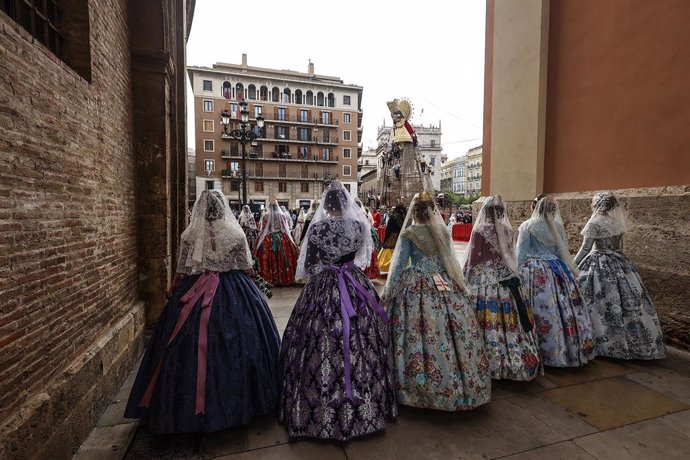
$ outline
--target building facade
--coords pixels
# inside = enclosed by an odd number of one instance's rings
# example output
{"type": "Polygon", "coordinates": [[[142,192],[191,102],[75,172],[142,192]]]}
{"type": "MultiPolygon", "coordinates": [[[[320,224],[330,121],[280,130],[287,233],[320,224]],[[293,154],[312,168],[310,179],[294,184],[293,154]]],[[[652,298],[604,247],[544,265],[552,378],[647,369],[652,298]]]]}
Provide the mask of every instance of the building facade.
{"type": "Polygon", "coordinates": [[[630,227],[626,235],[625,252],[638,269],[656,305],[666,339],[681,347],[690,348],[690,317],[686,309],[687,287],[690,283],[690,229],[686,223],[690,210],[690,130],[690,93],[687,89],[687,76],[690,72],[687,19],[690,15],[690,2],[679,0],[608,2],[593,0],[566,2],[542,0],[508,2],[488,0],[487,5],[482,195],[500,194],[507,200],[511,221],[516,226],[529,216],[529,201],[539,193],[550,193],[559,201],[572,252],[582,243],[580,232],[591,214],[590,203],[595,191],[615,190],[627,209],[630,227]]]}
{"type": "Polygon", "coordinates": [[[482,188],[482,169],[483,147],[479,146],[474,148],[469,149],[466,156],[466,182],[467,186],[466,190],[468,195],[480,195],[482,188]]]}
{"type": "Polygon", "coordinates": [[[152,326],[162,309],[176,264],[178,236],[186,224],[187,161],[185,107],[185,48],[194,9],[194,0],[164,0],[156,2],[117,0],[95,0],[71,2],[0,2],[0,175],[1,215],[0,240],[0,459],[71,459],[138,362],[142,352],[146,322],[152,326]]]}
{"type": "Polygon", "coordinates": [[[456,166],[459,160],[459,157],[454,159],[449,160],[442,164],[439,169],[440,179],[440,186],[438,190],[442,192],[453,192],[453,178],[454,180],[456,166]]]}
{"type": "Polygon", "coordinates": [[[248,202],[255,210],[267,205],[275,198],[282,205],[289,207],[306,206],[321,195],[328,180],[337,177],[352,194],[357,194],[357,160],[361,154],[362,114],[361,103],[363,88],[356,85],[346,84],[339,78],[315,74],[313,63],[309,63],[307,73],[248,66],[247,56],[243,53],[241,65],[217,63],[211,68],[189,66],[188,71],[193,87],[197,161],[197,189],[220,188],[227,195],[233,208],[240,205],[243,172],[247,175],[248,202]],[[256,116],[261,115],[266,119],[263,136],[246,146],[246,171],[243,170],[242,145],[225,134],[220,122],[221,111],[228,110],[233,120],[227,130],[239,128],[239,101],[243,98],[247,101],[251,127],[255,129],[256,116]]]}
{"type": "Polygon", "coordinates": [[[469,195],[467,191],[467,155],[464,155],[457,158],[457,162],[455,163],[455,167],[453,172],[452,187],[452,191],[457,194],[461,195],[465,197],[469,195]]]}

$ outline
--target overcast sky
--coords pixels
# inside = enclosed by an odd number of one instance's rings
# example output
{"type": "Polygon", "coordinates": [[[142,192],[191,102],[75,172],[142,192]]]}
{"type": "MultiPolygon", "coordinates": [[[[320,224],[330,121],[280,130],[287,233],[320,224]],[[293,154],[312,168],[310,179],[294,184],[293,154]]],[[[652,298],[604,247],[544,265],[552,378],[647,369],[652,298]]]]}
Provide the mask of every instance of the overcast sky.
{"type": "MultiPolygon", "coordinates": [[[[187,63],[194,66],[210,66],[217,62],[240,64],[242,53],[247,53],[249,66],[294,70],[306,73],[309,60],[314,63],[316,74],[340,77],[346,83],[363,86],[363,148],[375,147],[378,127],[392,122],[385,101],[406,96],[414,105],[412,124],[437,125],[441,122],[444,153],[452,159],[481,144],[482,133],[484,57],[485,0],[426,0],[422,1],[350,0],[343,2],[308,0],[262,0],[255,2],[237,2],[226,0],[197,0],[187,51],[187,63]]],[[[188,104],[190,145],[194,145],[192,94],[189,86],[188,104]]]]}

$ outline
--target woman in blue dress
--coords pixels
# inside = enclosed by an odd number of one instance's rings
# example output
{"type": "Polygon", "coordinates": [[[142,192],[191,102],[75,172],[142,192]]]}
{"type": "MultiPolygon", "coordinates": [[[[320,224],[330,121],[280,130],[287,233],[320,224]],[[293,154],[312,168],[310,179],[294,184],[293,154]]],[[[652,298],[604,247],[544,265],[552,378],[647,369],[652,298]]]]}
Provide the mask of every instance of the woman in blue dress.
{"type": "Polygon", "coordinates": [[[410,406],[450,411],[470,410],[489,401],[491,394],[491,376],[474,305],[467,294],[461,269],[452,247],[450,236],[430,194],[424,192],[413,200],[397,242],[384,294],[387,310],[390,315],[394,347],[396,393],[399,403],[410,406]]]}
{"type": "Polygon", "coordinates": [[[601,192],[594,195],[592,202],[592,215],[582,231],[584,239],[582,246],[575,258],[580,271],[579,281],[583,296],[589,306],[597,348],[598,355],[622,359],[660,359],[665,357],[665,350],[662,332],[655,307],[638,273],[632,263],[623,252],[623,239],[628,227],[625,212],[617,196],[611,192],[601,192]]]}
{"type": "Polygon", "coordinates": [[[252,418],[274,411],[278,403],[277,364],[280,339],[268,305],[252,280],[252,258],[244,233],[232,213],[224,196],[217,190],[204,190],[194,205],[190,226],[182,233],[178,268],[168,303],[163,310],[149,342],[128,400],[125,417],[143,419],[154,434],[191,433],[206,433],[249,423],[252,418]]]}
{"type": "Polygon", "coordinates": [[[520,225],[517,246],[518,259],[525,295],[532,308],[534,314],[541,358],[544,365],[559,367],[577,367],[585,364],[595,357],[595,346],[589,312],[582,298],[576,281],[577,269],[568,250],[567,237],[557,203],[550,197],[544,196],[536,202],[531,218],[520,225]]]}

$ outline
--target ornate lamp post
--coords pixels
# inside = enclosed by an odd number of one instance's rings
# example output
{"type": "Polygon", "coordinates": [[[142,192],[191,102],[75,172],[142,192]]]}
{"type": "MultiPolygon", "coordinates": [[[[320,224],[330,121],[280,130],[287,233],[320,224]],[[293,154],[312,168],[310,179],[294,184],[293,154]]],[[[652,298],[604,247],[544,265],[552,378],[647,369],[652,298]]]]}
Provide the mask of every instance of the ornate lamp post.
{"type": "Polygon", "coordinates": [[[260,138],[263,132],[264,122],[263,116],[257,115],[256,120],[257,132],[253,131],[249,123],[249,112],[247,108],[247,103],[243,98],[239,103],[241,120],[240,129],[236,129],[228,130],[231,120],[231,113],[225,108],[221,114],[221,124],[223,127],[223,136],[230,139],[239,141],[242,146],[242,206],[248,203],[247,185],[246,148],[246,144],[260,138]]]}

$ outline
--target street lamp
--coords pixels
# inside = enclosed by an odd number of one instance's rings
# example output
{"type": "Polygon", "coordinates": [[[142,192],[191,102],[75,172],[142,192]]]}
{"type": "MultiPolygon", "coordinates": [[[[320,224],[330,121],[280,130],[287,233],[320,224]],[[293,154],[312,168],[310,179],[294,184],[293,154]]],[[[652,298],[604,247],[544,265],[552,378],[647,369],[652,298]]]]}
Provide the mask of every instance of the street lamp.
{"type": "Polygon", "coordinates": [[[247,103],[243,98],[239,103],[241,120],[240,129],[227,130],[231,120],[231,113],[225,108],[221,114],[221,124],[223,127],[223,135],[230,139],[239,141],[242,146],[242,205],[248,204],[247,187],[246,147],[246,144],[251,142],[261,137],[264,125],[264,117],[259,114],[256,117],[256,124],[258,128],[258,132],[253,131],[249,124],[249,112],[247,108],[247,103]]]}

